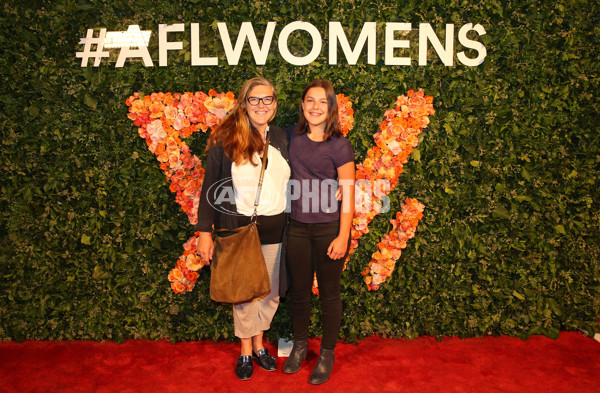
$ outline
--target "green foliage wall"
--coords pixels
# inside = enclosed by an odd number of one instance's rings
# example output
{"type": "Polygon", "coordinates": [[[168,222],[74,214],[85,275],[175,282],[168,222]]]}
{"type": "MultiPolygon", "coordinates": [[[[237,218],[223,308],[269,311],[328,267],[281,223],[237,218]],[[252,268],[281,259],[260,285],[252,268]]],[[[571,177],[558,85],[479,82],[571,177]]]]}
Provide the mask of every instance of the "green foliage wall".
{"type": "MultiPolygon", "coordinates": [[[[344,317],[341,336],[350,340],[374,333],[399,337],[504,334],[525,337],[535,333],[556,337],[559,329],[596,331],[600,307],[599,272],[600,236],[598,104],[600,7],[592,1],[430,1],[381,2],[362,0],[270,1],[162,1],[116,2],[104,0],[12,1],[2,4],[0,77],[1,173],[0,200],[0,337],[6,339],[85,339],[168,338],[176,340],[233,338],[230,306],[213,303],[208,296],[209,271],[203,271],[193,293],[174,296],[166,279],[192,229],[173,197],[155,159],[126,116],[125,99],[134,92],[237,91],[245,79],[259,74],[271,79],[279,87],[280,108],[276,123],[283,126],[294,123],[301,90],[314,77],[326,78],[354,101],[356,124],[349,136],[361,161],[386,110],[400,93],[419,86],[435,99],[436,114],[391,197],[392,211],[375,218],[343,276],[344,317]],[[243,21],[251,21],[259,33],[269,20],[278,22],[277,34],[283,26],[295,20],[309,21],[322,30],[327,44],[327,21],[340,21],[353,41],[366,21],[378,21],[378,65],[367,65],[365,52],[357,65],[328,65],[326,44],[317,62],[299,68],[286,63],[277,52],[275,38],[266,66],[256,66],[247,47],[238,66],[227,66],[215,22],[226,22],[233,35],[243,21]],[[445,23],[481,23],[488,55],[480,67],[446,66],[431,51],[428,66],[417,67],[418,39],[410,32],[412,67],[383,65],[384,22],[429,22],[443,38],[445,23]],[[118,69],[105,60],[99,68],[82,68],[75,54],[88,27],[124,31],[130,23],[155,31],[150,45],[155,67],[145,68],[139,61],[118,69]],[[426,205],[425,217],[402,256],[391,279],[375,292],[368,292],[360,274],[380,238],[390,230],[389,220],[405,197],[416,197],[426,205]],[[186,23],[186,33],[169,34],[169,40],[186,40],[184,52],[170,52],[169,67],[158,67],[157,24],[186,23]],[[204,55],[220,56],[220,67],[192,67],[189,58],[189,23],[200,22],[204,55]]],[[[291,334],[288,305],[283,303],[268,334],[273,338],[291,334]]],[[[293,35],[290,46],[301,55],[309,52],[310,38],[293,35]]],[[[190,145],[200,153],[207,136],[199,134],[190,145]]],[[[318,335],[319,315],[315,306],[312,333],[318,335]]]]}

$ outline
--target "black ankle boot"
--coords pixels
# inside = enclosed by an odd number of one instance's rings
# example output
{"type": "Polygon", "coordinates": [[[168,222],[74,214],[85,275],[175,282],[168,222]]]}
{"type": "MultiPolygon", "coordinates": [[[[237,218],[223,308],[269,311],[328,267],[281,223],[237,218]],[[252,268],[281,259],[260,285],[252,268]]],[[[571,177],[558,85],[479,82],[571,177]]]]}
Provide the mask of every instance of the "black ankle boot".
{"type": "Polygon", "coordinates": [[[319,358],[317,364],[310,377],[309,382],[316,385],[324,383],[328,380],[332,370],[333,364],[335,359],[334,350],[330,350],[321,348],[319,358]]]}
{"type": "Polygon", "coordinates": [[[308,348],[307,344],[307,340],[303,341],[294,341],[292,350],[290,354],[283,367],[283,372],[290,374],[298,372],[300,370],[302,361],[306,358],[308,348]]]}

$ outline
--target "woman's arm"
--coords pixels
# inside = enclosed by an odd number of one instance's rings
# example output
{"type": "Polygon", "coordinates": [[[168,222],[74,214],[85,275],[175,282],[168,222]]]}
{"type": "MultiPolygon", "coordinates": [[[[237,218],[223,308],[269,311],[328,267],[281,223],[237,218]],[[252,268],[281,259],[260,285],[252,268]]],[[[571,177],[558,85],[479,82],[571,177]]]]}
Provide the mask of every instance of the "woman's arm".
{"type": "Polygon", "coordinates": [[[338,235],[331,243],[328,249],[328,256],[335,260],[343,257],[347,251],[348,244],[354,212],[355,197],[354,196],[355,170],[355,165],[353,161],[345,164],[337,168],[338,178],[339,183],[342,194],[342,204],[340,216],[340,227],[338,235]]]}
{"type": "Polygon", "coordinates": [[[197,243],[197,251],[200,258],[204,265],[210,265],[210,262],[212,259],[214,248],[214,243],[212,239],[212,232],[199,232],[197,243]]]}
{"type": "Polygon", "coordinates": [[[215,211],[213,205],[213,201],[208,193],[208,191],[213,184],[221,179],[221,167],[223,151],[220,146],[214,145],[208,151],[206,162],[205,175],[202,186],[198,210],[198,221],[194,230],[199,232],[197,243],[197,250],[200,257],[205,265],[209,265],[213,255],[214,245],[212,238],[212,227],[215,215],[215,211]]]}

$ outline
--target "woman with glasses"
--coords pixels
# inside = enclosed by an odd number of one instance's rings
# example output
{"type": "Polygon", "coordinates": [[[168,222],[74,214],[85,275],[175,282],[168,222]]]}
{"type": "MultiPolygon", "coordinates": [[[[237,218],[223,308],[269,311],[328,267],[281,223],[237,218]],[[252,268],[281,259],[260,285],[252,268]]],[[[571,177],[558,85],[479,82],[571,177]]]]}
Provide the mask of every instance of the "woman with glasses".
{"type": "Polygon", "coordinates": [[[289,231],[287,242],[287,270],[291,279],[290,296],[294,341],[292,351],[283,368],[284,373],[294,373],[299,371],[308,351],[307,342],[311,308],[310,303],[314,273],[317,277],[322,313],[322,338],[319,358],[309,380],[310,384],[320,384],[328,381],[334,362],[334,349],[337,342],[342,316],[342,306],[340,292],[340,283],[345,258],[348,252],[353,215],[355,170],[353,149],[349,141],[342,136],[338,120],[338,110],[335,92],[329,81],[315,80],[304,89],[299,110],[299,121],[297,129],[291,136],[289,150],[293,185],[299,185],[299,190],[293,193],[301,197],[292,200],[289,231]],[[338,202],[336,194],[337,189],[341,190],[342,202],[338,202]]]}
{"type": "Polygon", "coordinates": [[[265,297],[248,302],[233,305],[234,328],[235,334],[241,341],[241,349],[235,370],[238,377],[242,380],[250,379],[253,374],[253,359],[263,370],[272,371],[276,369],[276,361],[263,346],[263,331],[268,330],[279,303],[279,270],[283,229],[286,223],[285,207],[286,203],[285,193],[290,173],[288,161],[288,143],[285,131],[268,123],[275,117],[277,109],[277,97],[273,84],[265,78],[252,78],[242,86],[235,106],[211,134],[206,149],[207,155],[204,179],[201,192],[198,211],[198,222],[194,230],[200,232],[197,247],[200,258],[208,265],[213,253],[212,229],[232,229],[249,224],[254,208],[257,186],[263,159],[267,161],[258,209],[258,230],[263,253],[271,281],[271,293],[265,297]],[[268,134],[269,140],[268,157],[262,157],[268,134]]]}

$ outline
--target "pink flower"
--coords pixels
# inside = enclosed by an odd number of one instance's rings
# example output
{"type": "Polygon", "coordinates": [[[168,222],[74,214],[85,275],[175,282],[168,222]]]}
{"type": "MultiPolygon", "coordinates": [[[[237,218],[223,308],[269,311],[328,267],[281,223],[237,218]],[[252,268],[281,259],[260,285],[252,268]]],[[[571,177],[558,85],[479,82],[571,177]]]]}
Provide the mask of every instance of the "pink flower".
{"type": "Polygon", "coordinates": [[[193,97],[195,100],[204,101],[209,97],[206,93],[202,92],[195,92],[193,97]]]}
{"type": "Polygon", "coordinates": [[[384,114],[385,119],[389,121],[396,116],[396,110],[392,109],[388,109],[384,114]]]}
{"type": "Polygon", "coordinates": [[[397,97],[396,106],[402,106],[407,105],[408,101],[408,97],[407,97],[403,95],[397,97]]]}
{"type": "Polygon", "coordinates": [[[178,131],[182,129],[190,126],[190,121],[189,121],[184,113],[178,113],[174,121],[173,128],[178,131]]]}
{"type": "Polygon", "coordinates": [[[409,105],[410,107],[417,106],[424,106],[426,103],[424,97],[423,99],[423,94],[417,95],[420,93],[418,93],[409,99],[409,105]]]}
{"type": "Polygon", "coordinates": [[[172,106],[167,106],[164,111],[164,114],[166,118],[170,120],[174,120],[178,113],[178,109],[172,106]]]}
{"type": "Polygon", "coordinates": [[[374,287],[379,285],[380,283],[381,285],[382,280],[381,276],[378,274],[373,274],[372,279],[372,284],[374,287]]]}
{"type": "Polygon", "coordinates": [[[360,232],[366,231],[367,229],[367,224],[366,220],[361,220],[357,222],[356,223],[356,219],[354,219],[354,224],[353,226],[355,231],[360,232]]]}
{"type": "Polygon", "coordinates": [[[387,144],[387,146],[390,150],[395,155],[399,154],[403,149],[401,144],[395,140],[393,140],[393,141],[387,144]]]}
{"type": "Polygon", "coordinates": [[[174,154],[173,155],[169,155],[168,160],[170,168],[174,168],[180,165],[179,156],[174,154]]]}
{"type": "Polygon", "coordinates": [[[218,124],[219,120],[220,120],[215,114],[211,113],[207,113],[205,118],[206,124],[207,126],[212,128],[214,125],[218,124]]]}
{"type": "Polygon", "coordinates": [[[177,107],[182,110],[185,110],[185,108],[191,105],[192,105],[192,96],[190,93],[186,93],[181,96],[179,103],[177,107]]]}
{"type": "Polygon", "coordinates": [[[177,154],[179,154],[179,146],[177,142],[171,137],[169,137],[166,141],[166,149],[170,151],[173,155],[173,151],[177,150],[177,154]]]}
{"type": "Polygon", "coordinates": [[[216,109],[213,111],[212,112],[217,118],[221,120],[222,119],[226,116],[227,112],[225,109],[221,108],[217,109],[216,109]]]}
{"type": "Polygon", "coordinates": [[[198,112],[200,112],[193,106],[189,106],[185,108],[184,113],[187,118],[191,120],[191,118],[195,117],[195,113],[198,112]]]}
{"type": "Polygon", "coordinates": [[[160,140],[164,139],[167,135],[162,126],[162,122],[158,119],[153,121],[147,126],[147,131],[150,137],[150,138],[153,142],[157,142],[160,140]]]}

